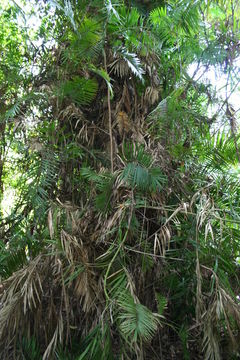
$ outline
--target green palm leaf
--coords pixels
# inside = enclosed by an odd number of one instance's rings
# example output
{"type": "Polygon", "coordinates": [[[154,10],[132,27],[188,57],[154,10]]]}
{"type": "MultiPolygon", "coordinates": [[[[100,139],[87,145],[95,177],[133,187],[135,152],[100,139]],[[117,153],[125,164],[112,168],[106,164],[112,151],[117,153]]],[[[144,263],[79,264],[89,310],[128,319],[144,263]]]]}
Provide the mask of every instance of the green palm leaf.
{"type": "Polygon", "coordinates": [[[120,297],[118,302],[120,309],[120,313],[118,317],[120,324],[120,329],[124,337],[125,337],[133,343],[141,339],[147,342],[151,341],[158,328],[159,324],[159,319],[158,315],[153,313],[145,306],[139,303],[135,303],[133,299],[130,295],[120,297]]]}
{"type": "Polygon", "coordinates": [[[62,99],[66,96],[67,97],[74,101],[77,105],[85,105],[90,104],[95,97],[98,89],[98,84],[96,80],[94,79],[87,79],[78,77],[74,77],[73,80],[69,80],[64,83],[60,86],[60,91],[58,91],[59,94],[62,99]]]}

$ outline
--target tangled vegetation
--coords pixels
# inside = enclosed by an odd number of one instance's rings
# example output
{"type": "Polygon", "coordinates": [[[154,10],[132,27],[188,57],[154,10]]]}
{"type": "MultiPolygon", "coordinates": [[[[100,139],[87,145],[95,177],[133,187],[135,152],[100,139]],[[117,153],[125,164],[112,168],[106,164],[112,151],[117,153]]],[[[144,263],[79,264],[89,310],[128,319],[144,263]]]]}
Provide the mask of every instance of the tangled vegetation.
{"type": "Polygon", "coordinates": [[[239,296],[240,202],[238,109],[233,97],[239,95],[240,6],[238,0],[175,0],[144,1],[76,0],[10,1],[0,4],[0,80],[0,188],[1,192],[0,289],[0,359],[62,360],[153,359],[199,359],[214,360],[239,358],[240,313],[239,296]],[[220,85],[205,79],[215,74],[220,85]]]}

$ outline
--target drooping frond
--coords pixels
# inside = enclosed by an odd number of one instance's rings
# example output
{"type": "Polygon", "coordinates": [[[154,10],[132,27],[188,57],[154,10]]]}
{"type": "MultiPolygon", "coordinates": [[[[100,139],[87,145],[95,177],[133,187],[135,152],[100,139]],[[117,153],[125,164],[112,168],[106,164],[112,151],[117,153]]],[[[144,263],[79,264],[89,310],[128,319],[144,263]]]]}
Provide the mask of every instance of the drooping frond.
{"type": "Polygon", "coordinates": [[[131,73],[133,74],[142,81],[144,81],[143,76],[145,72],[144,71],[141,65],[140,59],[138,57],[135,53],[132,53],[128,52],[126,48],[121,48],[117,50],[116,51],[114,56],[118,58],[111,64],[110,63],[111,71],[113,71],[118,76],[122,78],[125,77],[131,73]]]}

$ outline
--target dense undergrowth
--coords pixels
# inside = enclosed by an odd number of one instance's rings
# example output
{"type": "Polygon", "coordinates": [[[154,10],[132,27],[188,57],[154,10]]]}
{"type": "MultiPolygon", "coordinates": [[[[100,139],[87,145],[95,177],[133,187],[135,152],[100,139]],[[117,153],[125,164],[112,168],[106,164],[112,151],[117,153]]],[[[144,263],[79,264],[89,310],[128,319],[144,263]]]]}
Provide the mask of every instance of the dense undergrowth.
{"type": "Polygon", "coordinates": [[[18,5],[10,1],[0,6],[1,15],[0,42],[2,57],[0,61],[1,96],[0,113],[0,184],[2,193],[0,259],[0,359],[103,359],[238,359],[240,318],[239,297],[239,234],[240,212],[238,110],[231,101],[239,86],[239,1],[100,1],[67,1],[45,1],[18,5]],[[224,90],[217,90],[203,77],[209,70],[219,72],[224,90]],[[189,75],[189,66],[196,66],[193,75],[189,75]]]}

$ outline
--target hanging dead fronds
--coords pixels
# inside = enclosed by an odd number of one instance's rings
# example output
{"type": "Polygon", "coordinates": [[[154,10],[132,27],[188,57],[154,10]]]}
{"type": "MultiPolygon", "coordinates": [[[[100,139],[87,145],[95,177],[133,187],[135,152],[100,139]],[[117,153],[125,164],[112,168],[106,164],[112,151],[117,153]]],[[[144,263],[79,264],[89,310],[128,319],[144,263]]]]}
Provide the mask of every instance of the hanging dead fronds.
{"type": "Polygon", "coordinates": [[[158,89],[149,86],[149,87],[146,88],[144,96],[144,99],[150,106],[155,104],[159,99],[159,93],[158,89]]]}
{"type": "Polygon", "coordinates": [[[157,233],[155,233],[154,240],[154,255],[160,254],[163,257],[165,257],[166,251],[170,249],[171,231],[169,226],[167,225],[163,225],[157,233]]]}
{"type": "Polygon", "coordinates": [[[120,135],[123,136],[123,134],[128,134],[131,129],[132,129],[132,125],[130,120],[128,116],[125,111],[120,111],[117,115],[117,122],[120,135]]]}

